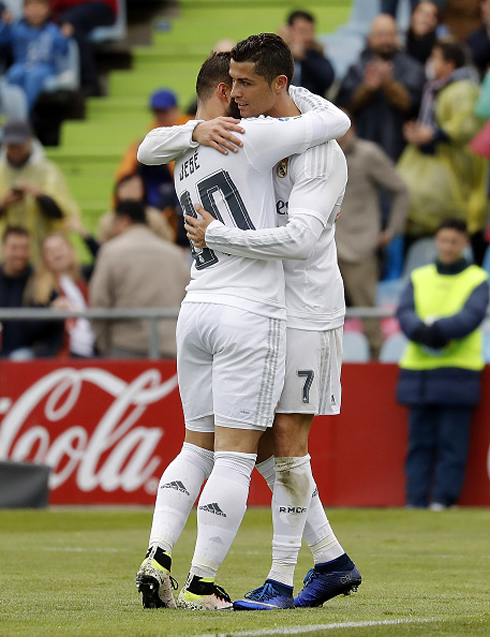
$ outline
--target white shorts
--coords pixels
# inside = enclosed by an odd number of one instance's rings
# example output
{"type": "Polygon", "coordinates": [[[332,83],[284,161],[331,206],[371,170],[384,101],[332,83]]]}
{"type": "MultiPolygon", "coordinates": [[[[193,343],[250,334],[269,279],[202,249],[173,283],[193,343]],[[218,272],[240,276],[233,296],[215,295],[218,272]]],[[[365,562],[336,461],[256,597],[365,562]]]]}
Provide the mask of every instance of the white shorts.
{"type": "Polygon", "coordinates": [[[186,428],[194,431],[213,432],[215,426],[260,430],[272,426],[275,412],[283,386],[285,367],[285,321],[256,314],[225,305],[206,303],[182,303],[177,325],[177,367],[180,392],[186,428]]]}
{"type": "Polygon", "coordinates": [[[287,337],[286,372],[284,386],[277,413],[300,413],[320,415],[334,415],[340,413],[341,394],[342,335],[343,327],[323,331],[312,331],[288,328],[287,337]]]}

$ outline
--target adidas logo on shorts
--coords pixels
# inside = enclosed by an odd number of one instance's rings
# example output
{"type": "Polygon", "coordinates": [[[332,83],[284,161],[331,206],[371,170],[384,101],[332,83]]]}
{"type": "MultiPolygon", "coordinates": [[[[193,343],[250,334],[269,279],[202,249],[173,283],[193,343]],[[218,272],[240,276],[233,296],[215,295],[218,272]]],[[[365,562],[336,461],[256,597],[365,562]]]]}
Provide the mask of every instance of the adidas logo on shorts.
{"type": "Polygon", "coordinates": [[[163,489],[168,488],[176,490],[189,496],[190,495],[188,491],[185,487],[183,483],[179,481],[173,481],[160,486],[162,487],[159,488],[163,489]]]}
{"type": "Polygon", "coordinates": [[[226,515],[221,509],[217,503],[213,503],[211,504],[199,506],[199,510],[200,510],[214,514],[223,517],[227,517],[226,515]]]}

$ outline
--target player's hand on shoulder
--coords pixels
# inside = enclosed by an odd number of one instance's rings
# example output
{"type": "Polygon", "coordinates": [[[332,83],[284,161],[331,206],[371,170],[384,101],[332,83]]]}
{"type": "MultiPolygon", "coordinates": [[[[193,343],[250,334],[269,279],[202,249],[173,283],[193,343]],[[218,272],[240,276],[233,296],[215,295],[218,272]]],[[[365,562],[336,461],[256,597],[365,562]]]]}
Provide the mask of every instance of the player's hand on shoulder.
{"type": "Polygon", "coordinates": [[[192,139],[200,144],[214,148],[223,154],[227,155],[229,151],[236,152],[243,144],[242,140],[232,133],[245,133],[244,128],[240,126],[240,120],[229,117],[219,117],[212,120],[201,122],[195,127],[192,137],[192,139]]]}

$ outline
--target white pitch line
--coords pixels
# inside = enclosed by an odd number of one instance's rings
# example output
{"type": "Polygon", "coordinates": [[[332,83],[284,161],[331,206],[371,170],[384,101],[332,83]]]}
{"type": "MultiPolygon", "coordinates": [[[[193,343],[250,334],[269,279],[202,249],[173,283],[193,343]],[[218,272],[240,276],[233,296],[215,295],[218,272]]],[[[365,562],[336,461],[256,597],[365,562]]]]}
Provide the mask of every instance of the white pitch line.
{"type": "Polygon", "coordinates": [[[43,551],[62,552],[103,552],[116,553],[121,552],[120,549],[107,547],[108,548],[78,547],[43,547],[43,551]]]}
{"type": "Polygon", "coordinates": [[[276,635],[295,635],[335,629],[398,625],[403,624],[416,624],[436,622],[441,620],[433,618],[434,619],[403,619],[374,621],[344,622],[325,624],[285,627],[252,631],[231,632],[221,633],[208,633],[195,636],[193,637],[266,637],[276,635]]]}
{"type": "MultiPolygon", "coordinates": [[[[468,559],[470,552],[467,554],[424,554],[424,559],[468,559]]],[[[414,555],[412,554],[408,554],[396,553],[396,558],[399,559],[404,558],[409,559],[413,559],[414,555]]],[[[386,558],[386,553],[382,554],[369,554],[368,557],[371,558],[386,558]]],[[[477,557],[484,559],[490,559],[490,555],[480,555],[477,557]]]]}

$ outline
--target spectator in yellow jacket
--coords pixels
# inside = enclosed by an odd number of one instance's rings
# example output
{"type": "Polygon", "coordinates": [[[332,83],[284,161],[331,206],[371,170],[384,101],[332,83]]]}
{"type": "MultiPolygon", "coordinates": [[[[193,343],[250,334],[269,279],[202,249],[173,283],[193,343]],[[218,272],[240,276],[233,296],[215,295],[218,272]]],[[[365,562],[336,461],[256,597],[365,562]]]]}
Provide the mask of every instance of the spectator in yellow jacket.
{"type": "Polygon", "coordinates": [[[35,265],[39,258],[41,242],[47,234],[61,229],[65,218],[71,216],[79,216],[80,212],[77,204],[69,191],[65,180],[59,168],[45,157],[42,146],[34,137],[29,122],[22,120],[12,120],[5,126],[0,160],[0,234],[9,226],[22,226],[28,230],[32,240],[32,261],[35,265]]]}
{"type": "Polygon", "coordinates": [[[473,113],[480,89],[471,78],[461,46],[455,43],[441,42],[434,47],[428,66],[433,77],[425,85],[422,103],[417,121],[408,122],[403,129],[408,144],[398,163],[398,168],[408,187],[410,199],[407,233],[412,239],[425,235],[434,235],[443,218],[454,217],[467,221],[469,235],[474,235],[483,228],[488,208],[487,195],[488,160],[473,154],[467,145],[484,123],[473,113]]]}

